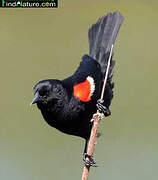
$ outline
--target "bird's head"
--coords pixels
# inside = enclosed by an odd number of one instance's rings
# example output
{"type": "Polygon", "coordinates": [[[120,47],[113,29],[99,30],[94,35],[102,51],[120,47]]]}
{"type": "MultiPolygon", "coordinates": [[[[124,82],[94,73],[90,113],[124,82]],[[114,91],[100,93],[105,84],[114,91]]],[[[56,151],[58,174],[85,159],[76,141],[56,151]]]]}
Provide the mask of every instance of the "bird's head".
{"type": "Polygon", "coordinates": [[[42,81],[41,81],[34,86],[34,97],[31,103],[29,104],[31,105],[36,103],[38,106],[39,107],[41,105],[46,105],[53,102],[55,103],[58,99],[61,99],[62,93],[63,88],[62,87],[61,81],[57,80],[44,80],[42,81]]]}

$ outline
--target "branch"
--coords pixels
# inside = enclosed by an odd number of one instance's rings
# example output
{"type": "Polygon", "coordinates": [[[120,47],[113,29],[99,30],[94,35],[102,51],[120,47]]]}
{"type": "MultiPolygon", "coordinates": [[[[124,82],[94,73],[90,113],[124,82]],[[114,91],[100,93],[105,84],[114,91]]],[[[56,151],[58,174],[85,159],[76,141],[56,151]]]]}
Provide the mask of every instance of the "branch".
{"type": "MultiPolygon", "coordinates": [[[[88,147],[87,154],[92,155],[94,151],[95,143],[96,145],[97,133],[99,124],[99,120],[103,119],[102,118],[102,114],[101,114],[98,109],[97,111],[93,116],[92,120],[90,121],[93,121],[93,125],[92,128],[89,142],[88,147]]],[[[113,49],[113,45],[112,44],[110,54],[109,56],[107,68],[104,80],[104,82],[101,95],[101,101],[103,100],[105,88],[108,76],[109,69],[110,65],[110,62],[112,54],[113,49]]],[[[89,173],[90,167],[85,165],[83,170],[82,179],[83,180],[88,180],[89,173]]],[[[87,160],[90,161],[89,157],[87,157],[87,160]]]]}
{"type": "MultiPolygon", "coordinates": [[[[100,120],[102,116],[99,112],[100,111],[96,111],[98,112],[93,115],[93,120],[92,118],[93,122],[93,126],[91,132],[91,134],[88,147],[87,154],[91,154],[89,155],[93,154],[95,145],[96,143],[97,133],[99,124],[99,120],[100,120]]],[[[83,180],[88,180],[89,173],[90,167],[91,166],[87,166],[85,165],[83,170],[82,179],[83,180]]],[[[87,160],[90,161],[90,160],[87,156],[87,160]]]]}

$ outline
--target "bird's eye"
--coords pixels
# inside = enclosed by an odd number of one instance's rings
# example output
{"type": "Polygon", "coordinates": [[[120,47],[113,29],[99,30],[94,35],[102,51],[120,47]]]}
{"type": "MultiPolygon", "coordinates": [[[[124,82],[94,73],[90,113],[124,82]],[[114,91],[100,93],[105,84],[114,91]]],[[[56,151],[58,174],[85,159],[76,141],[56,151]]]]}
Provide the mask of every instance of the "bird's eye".
{"type": "Polygon", "coordinates": [[[46,97],[48,94],[49,93],[47,89],[40,89],[39,91],[39,95],[43,97],[46,97]]]}

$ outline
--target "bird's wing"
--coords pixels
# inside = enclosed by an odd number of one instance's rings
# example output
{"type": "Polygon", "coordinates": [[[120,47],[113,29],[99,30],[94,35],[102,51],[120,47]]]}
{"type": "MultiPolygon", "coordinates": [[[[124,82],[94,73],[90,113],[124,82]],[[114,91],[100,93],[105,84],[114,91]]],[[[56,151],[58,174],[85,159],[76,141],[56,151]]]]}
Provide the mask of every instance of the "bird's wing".
{"type": "Polygon", "coordinates": [[[102,75],[101,71],[100,66],[94,59],[87,55],[82,56],[82,60],[78,68],[72,77],[73,79],[73,95],[77,98],[84,102],[87,102],[91,100],[92,98],[97,99],[100,94],[100,92],[102,81],[102,75]]]}

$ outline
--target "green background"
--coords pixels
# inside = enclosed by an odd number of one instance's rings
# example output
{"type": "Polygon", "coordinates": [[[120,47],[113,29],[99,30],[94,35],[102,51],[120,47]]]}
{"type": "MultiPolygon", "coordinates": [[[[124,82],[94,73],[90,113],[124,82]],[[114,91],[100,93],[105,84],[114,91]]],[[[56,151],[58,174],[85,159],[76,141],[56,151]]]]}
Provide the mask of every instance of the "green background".
{"type": "Polygon", "coordinates": [[[83,166],[82,161],[82,156],[84,144],[84,140],[77,137],[69,136],[61,133],[47,125],[36,106],[30,108],[29,104],[33,97],[33,86],[40,80],[48,78],[57,78],[61,79],[72,74],[75,70],[79,63],[83,54],[88,53],[88,39],[87,32],[89,27],[100,17],[110,11],[119,11],[126,17],[116,42],[114,58],[116,62],[114,77],[115,85],[115,95],[111,107],[112,115],[108,118],[101,121],[99,130],[104,134],[98,139],[95,151],[95,158],[99,166],[98,168],[92,168],[90,174],[90,180],[128,180],[154,180],[158,179],[158,173],[157,169],[158,161],[158,120],[157,116],[158,100],[157,90],[158,86],[158,45],[158,0],[96,0],[82,0],[78,1],[70,0],[59,0],[59,8],[55,9],[0,9],[0,109],[0,180],[80,180],[83,166]]]}

